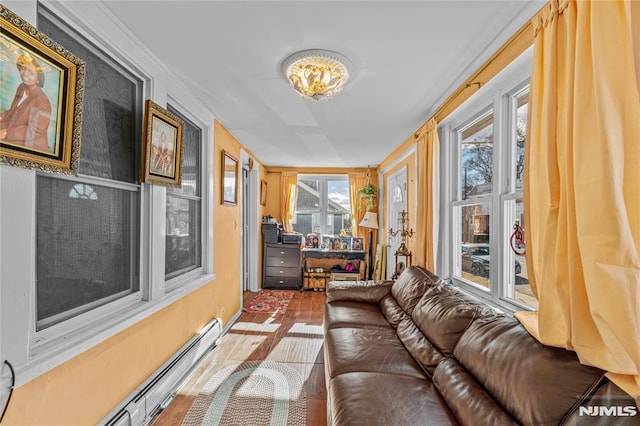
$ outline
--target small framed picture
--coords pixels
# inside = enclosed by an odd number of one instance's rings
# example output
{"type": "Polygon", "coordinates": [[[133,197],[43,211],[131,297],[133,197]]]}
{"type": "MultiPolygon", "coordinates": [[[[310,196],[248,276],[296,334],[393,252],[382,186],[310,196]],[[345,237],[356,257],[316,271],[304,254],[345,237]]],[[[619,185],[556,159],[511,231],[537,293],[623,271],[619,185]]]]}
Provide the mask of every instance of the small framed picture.
{"type": "Polygon", "coordinates": [[[324,249],[328,250],[332,250],[334,246],[335,237],[326,235],[324,237],[323,235],[322,245],[324,249]]]}
{"type": "Polygon", "coordinates": [[[0,4],[0,162],[16,166],[72,175],[77,174],[80,146],[85,67],[83,61],[57,44],[17,15],[0,4]]]}
{"type": "Polygon", "coordinates": [[[340,250],[351,250],[351,237],[346,237],[342,236],[344,237],[340,237],[340,250]]]}
{"type": "Polygon", "coordinates": [[[183,123],[179,118],[151,100],[147,100],[144,125],[143,144],[143,163],[141,173],[141,181],[171,187],[181,187],[182,135],[183,123]]]}
{"type": "Polygon", "coordinates": [[[362,237],[352,237],[351,250],[362,251],[364,246],[363,244],[363,240],[364,241],[362,237]]]}
{"type": "Polygon", "coordinates": [[[317,235],[312,233],[311,234],[307,234],[305,238],[305,248],[314,248],[314,240],[317,241],[317,235]]]}

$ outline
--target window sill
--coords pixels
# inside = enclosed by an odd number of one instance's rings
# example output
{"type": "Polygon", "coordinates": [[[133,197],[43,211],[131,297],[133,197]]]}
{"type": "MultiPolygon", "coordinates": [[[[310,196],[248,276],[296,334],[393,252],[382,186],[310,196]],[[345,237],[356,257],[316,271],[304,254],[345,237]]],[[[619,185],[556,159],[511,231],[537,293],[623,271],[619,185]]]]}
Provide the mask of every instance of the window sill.
{"type": "Polygon", "coordinates": [[[531,307],[520,304],[517,302],[509,299],[501,298],[498,299],[490,297],[490,294],[467,283],[463,280],[453,277],[452,279],[453,285],[465,293],[481,301],[496,310],[507,314],[512,315],[516,312],[520,311],[535,310],[531,307]]]}
{"type": "Polygon", "coordinates": [[[174,288],[157,301],[145,301],[137,297],[131,299],[128,303],[120,304],[88,322],[81,327],[53,338],[32,343],[28,358],[21,368],[16,368],[16,386],[19,386],[54,368],[109,338],[145,319],[171,304],[211,282],[216,278],[214,274],[200,275],[181,286],[174,288]]]}

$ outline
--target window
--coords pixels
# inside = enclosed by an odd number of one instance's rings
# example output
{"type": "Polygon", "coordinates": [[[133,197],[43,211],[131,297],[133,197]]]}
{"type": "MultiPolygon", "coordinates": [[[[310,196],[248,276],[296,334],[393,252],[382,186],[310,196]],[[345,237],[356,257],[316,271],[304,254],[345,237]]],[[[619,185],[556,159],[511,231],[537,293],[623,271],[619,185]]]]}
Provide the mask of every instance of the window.
{"type": "Polygon", "coordinates": [[[448,203],[451,214],[444,231],[450,235],[450,274],[457,284],[473,293],[510,309],[538,306],[529,286],[523,243],[520,232],[524,226],[523,177],[529,92],[527,80],[526,53],[519,63],[510,67],[483,92],[479,92],[442,124],[443,141],[449,141],[444,152],[447,166],[442,169],[451,190],[448,203]],[[516,75],[521,75],[518,83],[516,75]]]}
{"type": "Polygon", "coordinates": [[[84,60],[86,77],[83,106],[82,147],[77,178],[70,179],[52,175],[38,175],[36,182],[36,330],[41,330],[140,290],[138,257],[139,237],[139,191],[137,166],[140,158],[142,81],[120,66],[50,14],[41,9],[38,19],[39,28],[84,60]]]}
{"type": "Polygon", "coordinates": [[[201,150],[202,130],[175,109],[169,105],[168,110],[177,116],[184,122],[183,133],[183,147],[182,184],[180,188],[168,188],[166,199],[166,232],[165,273],[166,279],[172,278],[201,267],[201,254],[202,250],[201,239],[201,150]]]}
{"type": "Polygon", "coordinates": [[[460,149],[459,157],[461,174],[459,179],[460,185],[460,201],[456,204],[455,213],[460,219],[459,235],[460,247],[459,255],[460,275],[473,283],[488,289],[490,282],[490,249],[491,201],[493,190],[493,111],[491,110],[457,132],[460,149]]]}
{"type": "Polygon", "coordinates": [[[304,235],[311,233],[316,233],[320,235],[338,235],[342,230],[351,235],[351,219],[349,182],[347,176],[299,176],[296,211],[293,221],[294,230],[304,235]]]}
{"type": "MultiPolygon", "coordinates": [[[[154,68],[148,69],[154,61],[145,61],[146,52],[136,43],[113,45],[111,40],[88,39],[78,32],[84,28],[73,15],[61,20],[42,5],[38,3],[37,20],[39,29],[85,60],[85,82],[82,123],[82,142],[77,176],[65,176],[0,165],[0,191],[2,195],[2,213],[0,217],[0,251],[4,268],[0,268],[2,295],[0,299],[0,339],[3,357],[10,360],[22,381],[26,382],[87,350],[212,281],[213,276],[213,186],[206,176],[212,176],[213,158],[212,152],[213,122],[210,111],[174,77],[154,68]],[[159,75],[169,92],[156,94],[167,98],[182,111],[186,125],[183,164],[183,186],[173,191],[158,185],[140,184],[138,177],[141,159],[142,119],[144,93],[153,93],[151,75],[159,75]],[[131,66],[125,58],[140,58],[140,63],[131,66]],[[177,241],[171,241],[171,229],[177,241]]],[[[97,14],[96,22],[116,32],[109,19],[97,14]]],[[[125,33],[113,35],[116,41],[127,37],[125,33]]]]}

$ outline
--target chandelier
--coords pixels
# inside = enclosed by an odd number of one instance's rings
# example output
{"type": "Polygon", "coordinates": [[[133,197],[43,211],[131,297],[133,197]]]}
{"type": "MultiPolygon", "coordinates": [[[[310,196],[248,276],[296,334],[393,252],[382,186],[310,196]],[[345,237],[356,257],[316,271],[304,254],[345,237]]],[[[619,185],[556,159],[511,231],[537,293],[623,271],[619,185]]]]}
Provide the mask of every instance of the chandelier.
{"type": "Polygon", "coordinates": [[[349,78],[349,74],[352,68],[350,61],[345,57],[337,52],[326,50],[313,49],[298,52],[289,56],[282,64],[282,71],[293,89],[301,96],[315,100],[328,99],[342,90],[349,78]]]}

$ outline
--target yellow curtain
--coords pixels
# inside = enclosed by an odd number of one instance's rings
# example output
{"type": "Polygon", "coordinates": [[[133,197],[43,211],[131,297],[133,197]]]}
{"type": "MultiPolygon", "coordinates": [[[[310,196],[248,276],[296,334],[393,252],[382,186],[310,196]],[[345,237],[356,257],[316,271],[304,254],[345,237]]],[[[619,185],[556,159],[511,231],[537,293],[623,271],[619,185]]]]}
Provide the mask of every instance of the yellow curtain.
{"type": "MultiPolygon", "coordinates": [[[[362,235],[358,225],[361,221],[366,213],[366,209],[360,205],[360,200],[358,195],[358,191],[366,186],[369,182],[366,173],[358,172],[351,173],[348,173],[350,194],[350,202],[352,221],[352,236],[361,236],[365,237],[368,233],[368,229],[364,231],[366,235],[362,235]]],[[[364,244],[368,244],[368,240],[367,242],[364,244]]]]}
{"type": "Polygon", "coordinates": [[[529,113],[525,179],[525,226],[527,230],[527,266],[530,283],[539,300],[539,312],[515,314],[542,343],[574,350],[584,364],[593,365],[608,371],[611,379],[638,400],[640,388],[640,102],[637,55],[640,48],[637,31],[632,29],[640,23],[637,6],[631,1],[597,1],[553,0],[533,20],[535,37],[529,113]]]}
{"type": "Polygon", "coordinates": [[[438,235],[439,183],[439,140],[436,121],[433,117],[425,124],[424,135],[418,142],[417,146],[418,164],[418,191],[420,195],[417,200],[418,206],[416,225],[416,263],[431,271],[435,270],[438,235]]]}
{"type": "Polygon", "coordinates": [[[297,197],[297,172],[282,172],[281,177],[282,198],[281,201],[281,215],[283,228],[284,232],[293,232],[293,227],[291,221],[295,213],[297,197]]]}

